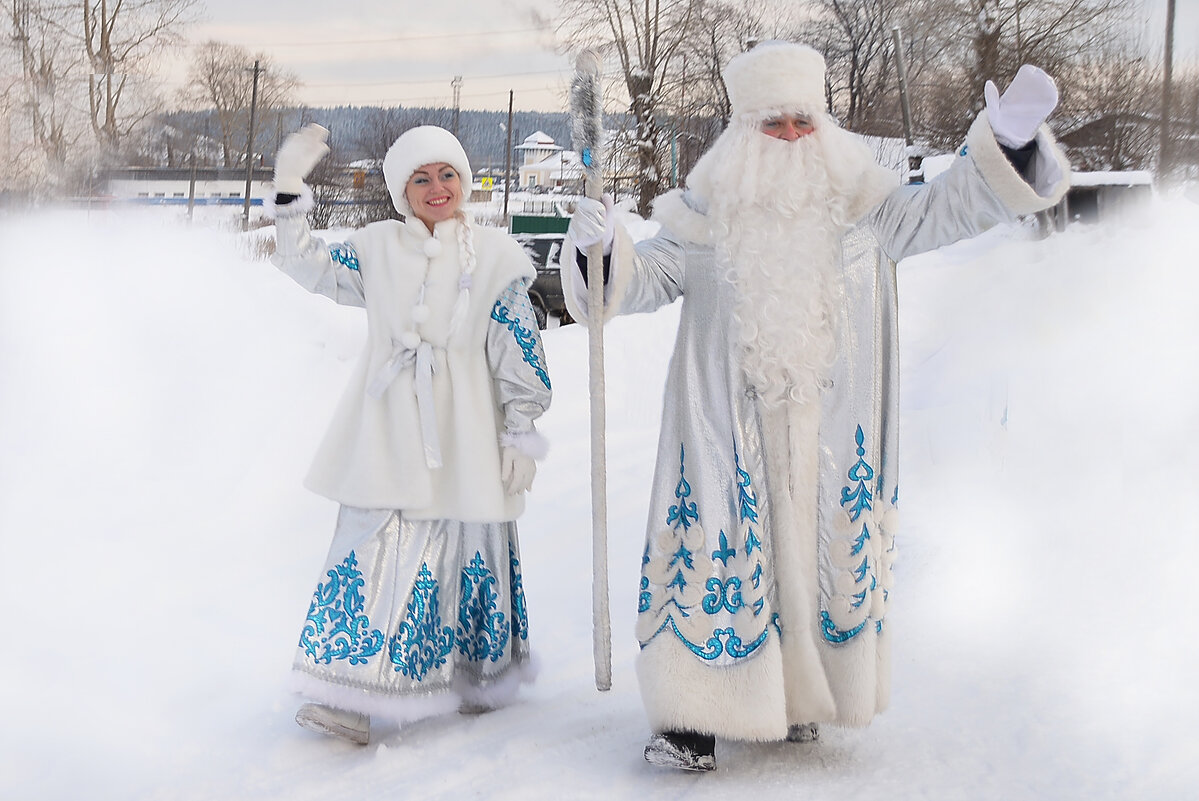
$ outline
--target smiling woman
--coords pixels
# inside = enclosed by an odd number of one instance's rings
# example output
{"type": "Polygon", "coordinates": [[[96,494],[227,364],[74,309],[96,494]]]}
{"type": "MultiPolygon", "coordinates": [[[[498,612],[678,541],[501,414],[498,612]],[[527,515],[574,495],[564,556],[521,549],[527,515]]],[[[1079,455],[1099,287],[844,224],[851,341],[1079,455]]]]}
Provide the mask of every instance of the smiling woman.
{"type": "Polygon", "coordinates": [[[463,195],[460,177],[457,171],[449,163],[443,163],[423,165],[413,173],[405,188],[405,195],[415,214],[432,232],[436,223],[451,219],[456,213],[462,201],[463,195]]]}
{"type": "Polygon", "coordinates": [[[550,382],[527,287],[537,274],[521,247],[503,231],[479,227],[461,207],[472,172],[460,142],[446,130],[431,126],[414,127],[398,138],[384,158],[383,172],[393,203],[405,219],[376,222],[331,245],[312,236],[304,214],[310,194],[302,180],[327,151],[325,129],[309,125],[283,144],[276,163],[276,265],[308,290],[367,311],[368,335],[365,350],[306,479],[306,487],[342,504],[332,544],[315,589],[293,664],[296,689],[309,700],[295,716],[301,726],[362,744],[368,742],[371,717],[399,722],[456,710],[480,713],[506,704],[532,675],[516,522],[546,446],[533,423],[550,404],[550,382]]]}

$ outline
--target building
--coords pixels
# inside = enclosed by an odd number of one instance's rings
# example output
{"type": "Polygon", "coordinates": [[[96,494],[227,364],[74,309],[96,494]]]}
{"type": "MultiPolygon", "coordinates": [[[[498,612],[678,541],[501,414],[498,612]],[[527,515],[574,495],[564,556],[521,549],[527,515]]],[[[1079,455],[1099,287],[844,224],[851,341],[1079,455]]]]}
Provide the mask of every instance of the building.
{"type": "MultiPolygon", "coordinates": [[[[247,175],[245,168],[227,168],[197,167],[194,171],[188,167],[173,168],[157,167],[124,167],[105,171],[102,180],[106,192],[113,200],[150,205],[186,205],[193,196],[195,204],[243,206],[247,175]]],[[[273,190],[269,185],[274,174],[270,168],[257,168],[253,170],[250,188],[250,205],[261,205],[263,197],[273,190]]]]}
{"type": "Polygon", "coordinates": [[[563,186],[573,182],[578,182],[582,174],[578,155],[572,151],[568,151],[555,143],[553,139],[543,132],[537,131],[513,149],[524,158],[519,166],[519,187],[526,189],[546,189],[563,186]]]}

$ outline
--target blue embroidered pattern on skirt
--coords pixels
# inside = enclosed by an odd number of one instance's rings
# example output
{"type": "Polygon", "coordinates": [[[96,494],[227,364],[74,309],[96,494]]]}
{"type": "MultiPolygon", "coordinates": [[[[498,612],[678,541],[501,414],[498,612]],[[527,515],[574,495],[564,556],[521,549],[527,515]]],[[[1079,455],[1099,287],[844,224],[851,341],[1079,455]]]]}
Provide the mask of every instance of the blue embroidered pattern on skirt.
{"type": "Polygon", "coordinates": [[[407,615],[389,644],[389,655],[396,671],[420,681],[432,670],[444,665],[455,644],[455,632],[450,626],[442,626],[440,611],[438,582],[433,577],[427,565],[422,563],[407,610],[407,615]]]}
{"type": "Polygon", "coordinates": [[[523,640],[528,640],[528,627],[527,610],[520,564],[510,543],[509,548],[511,605],[512,611],[512,623],[513,635],[523,640]]]}
{"type": "Polygon", "coordinates": [[[353,246],[347,243],[336,243],[329,246],[330,255],[333,261],[342,265],[352,270],[359,271],[359,258],[353,246]]]}
{"type": "Polygon", "coordinates": [[[505,614],[497,610],[498,596],[495,591],[496,577],[485,564],[480,553],[476,552],[469,566],[462,569],[461,590],[457,631],[459,653],[474,661],[490,660],[495,663],[502,657],[510,637],[505,614]]]}
{"type": "Polygon", "coordinates": [[[531,368],[547,389],[551,388],[550,380],[543,363],[544,356],[531,308],[525,309],[528,305],[527,296],[521,296],[509,289],[504,296],[496,300],[491,313],[491,319],[507,327],[514,337],[523,354],[523,359],[531,368]],[[513,306],[505,306],[505,299],[513,306]],[[512,308],[516,309],[515,316],[512,308]]]}
{"type": "Polygon", "coordinates": [[[343,562],[327,572],[330,581],[319,584],[314,594],[301,635],[299,644],[310,659],[319,664],[329,664],[334,660],[347,660],[352,664],[363,664],[382,649],[383,633],[376,629],[371,629],[368,616],[363,613],[365,601],[361,591],[364,581],[358,568],[356,555],[352,550],[343,562]]]}

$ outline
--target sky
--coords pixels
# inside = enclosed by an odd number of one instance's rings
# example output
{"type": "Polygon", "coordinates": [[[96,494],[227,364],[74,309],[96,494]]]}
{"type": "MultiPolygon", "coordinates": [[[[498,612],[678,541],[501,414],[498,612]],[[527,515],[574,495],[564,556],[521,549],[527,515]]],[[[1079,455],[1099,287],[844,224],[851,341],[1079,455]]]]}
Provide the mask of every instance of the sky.
{"type": "MultiPolygon", "coordinates": [[[[288,14],[279,14],[280,3],[247,3],[242,0],[203,0],[203,18],[186,33],[192,45],[211,39],[241,45],[255,53],[264,52],[303,82],[298,96],[306,105],[453,105],[452,79],[461,75],[460,102],[463,108],[506,111],[510,89],[517,110],[564,110],[572,69],[572,58],[559,52],[553,21],[558,13],[556,0],[440,0],[436,2],[381,0],[343,0],[337,4],[300,0],[287,4],[288,14]]],[[[1176,49],[1179,59],[1199,53],[1199,0],[1178,0],[1176,16],[1176,49]]],[[[1146,38],[1160,43],[1164,27],[1166,0],[1146,0],[1146,38]]],[[[169,86],[177,89],[186,75],[186,48],[170,73],[169,86]]]]}
{"type": "MultiPolygon", "coordinates": [[[[506,110],[511,89],[517,110],[557,110],[563,108],[572,71],[572,59],[556,52],[556,36],[551,24],[544,21],[557,10],[553,0],[518,0],[502,3],[491,0],[440,0],[434,3],[387,0],[344,0],[335,4],[305,0],[289,3],[287,18],[282,20],[277,3],[246,3],[239,0],[205,0],[204,18],[187,32],[191,43],[215,40],[244,46],[252,52],[266,52],[276,64],[294,73],[304,85],[298,95],[307,105],[453,105],[453,77],[461,75],[460,103],[463,108],[506,110]]],[[[173,70],[171,83],[178,87],[185,74],[184,61],[173,70]]]]}

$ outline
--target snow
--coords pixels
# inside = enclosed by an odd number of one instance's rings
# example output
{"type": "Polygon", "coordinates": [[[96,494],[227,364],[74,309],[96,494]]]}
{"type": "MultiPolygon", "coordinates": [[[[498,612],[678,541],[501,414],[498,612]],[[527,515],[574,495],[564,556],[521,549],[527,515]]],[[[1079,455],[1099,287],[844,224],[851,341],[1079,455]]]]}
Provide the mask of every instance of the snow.
{"type": "Polygon", "coordinates": [[[1190,797],[1198,783],[1199,639],[1190,589],[1199,543],[1190,507],[1199,492],[1199,337],[1198,206],[1177,200],[1153,204],[1149,215],[1102,227],[1079,226],[1038,242],[1015,226],[901,264],[903,514],[892,615],[895,647],[892,708],[865,730],[826,730],[814,745],[719,743],[717,773],[701,776],[657,770],[640,759],[646,731],[633,672],[636,586],[658,414],[678,309],[616,320],[608,330],[608,470],[614,688],[601,695],[592,687],[586,331],[572,325],[545,332],[556,402],[541,426],[553,443],[520,526],[530,620],[542,676],[512,707],[480,717],[449,716],[379,733],[365,749],[323,739],[292,723],[297,701],[283,690],[295,642],[332,531],[335,505],[301,489],[301,477],[361,347],[362,314],[307,294],[250,252],[252,239],[209,225],[187,226],[169,211],[48,213],[0,219],[5,252],[0,314],[0,601],[9,621],[0,704],[0,798],[65,799],[599,798],[1014,799],[1173,799],[1190,797]]]}

